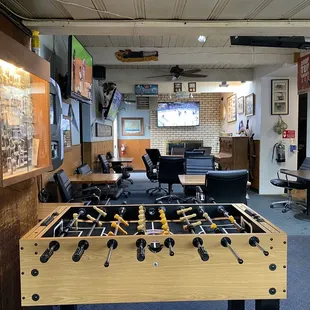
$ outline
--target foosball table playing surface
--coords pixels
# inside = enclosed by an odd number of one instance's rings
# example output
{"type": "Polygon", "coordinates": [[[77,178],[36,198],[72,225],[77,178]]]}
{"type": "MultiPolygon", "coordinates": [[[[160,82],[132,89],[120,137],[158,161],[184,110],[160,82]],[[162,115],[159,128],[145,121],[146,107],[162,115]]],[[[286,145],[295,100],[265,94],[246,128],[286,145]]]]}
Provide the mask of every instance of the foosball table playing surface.
{"type": "Polygon", "coordinates": [[[155,204],[148,205],[62,206],[57,209],[25,235],[20,241],[21,297],[22,306],[93,304],[100,303],[162,302],[173,301],[229,300],[229,309],[242,309],[242,300],[256,299],[256,309],[279,309],[279,299],[286,299],[287,281],[287,235],[277,227],[244,204],[155,204]]]}

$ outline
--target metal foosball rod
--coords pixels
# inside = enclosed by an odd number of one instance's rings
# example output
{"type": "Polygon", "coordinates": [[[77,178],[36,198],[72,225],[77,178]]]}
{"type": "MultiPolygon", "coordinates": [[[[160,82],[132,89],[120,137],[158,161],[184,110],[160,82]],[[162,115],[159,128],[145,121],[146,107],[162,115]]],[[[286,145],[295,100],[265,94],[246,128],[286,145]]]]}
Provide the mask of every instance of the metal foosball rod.
{"type": "Polygon", "coordinates": [[[238,224],[232,215],[229,215],[229,214],[223,206],[218,206],[217,210],[218,212],[219,213],[224,215],[232,224],[236,226],[239,231],[244,232],[245,232],[245,229],[238,224]]]}
{"type": "MultiPolygon", "coordinates": [[[[232,216],[227,212],[223,206],[219,206],[217,210],[221,213],[231,221],[231,223],[232,223],[240,229],[240,231],[246,234],[247,234],[246,230],[238,224],[232,216]]],[[[256,247],[261,250],[264,255],[267,256],[269,255],[269,252],[264,249],[259,243],[259,239],[255,236],[254,236],[249,239],[249,243],[252,247],[256,247]]]]}
{"type": "MultiPolygon", "coordinates": [[[[110,261],[113,249],[116,249],[118,245],[117,241],[114,239],[110,239],[107,244],[107,246],[109,249],[108,255],[106,260],[104,264],[105,267],[109,267],[110,263],[110,261]]],[[[119,226],[121,222],[129,226],[129,223],[124,220],[123,217],[126,212],[126,208],[125,207],[121,207],[119,210],[119,214],[117,214],[118,221],[117,223],[117,227],[115,228],[114,235],[117,235],[119,228],[119,226]]]]}
{"type": "Polygon", "coordinates": [[[224,247],[228,247],[231,252],[235,257],[237,260],[239,264],[243,264],[243,260],[236,252],[232,247],[231,244],[232,243],[230,238],[226,237],[225,237],[221,239],[221,245],[224,247]]]}
{"type": "MultiPolygon", "coordinates": [[[[209,259],[209,255],[205,248],[203,246],[203,240],[200,238],[194,238],[193,241],[193,246],[197,248],[198,253],[200,256],[201,260],[206,261],[210,260],[209,259]]],[[[195,230],[194,226],[190,223],[187,215],[185,213],[192,210],[192,207],[190,207],[186,209],[182,208],[176,211],[178,215],[183,215],[184,221],[185,221],[187,226],[187,230],[192,234],[195,234],[195,230]]]]}
{"type": "MultiPolygon", "coordinates": [[[[81,240],[80,242],[79,240],[78,246],[75,252],[72,257],[72,260],[75,262],[79,262],[83,255],[86,249],[87,250],[89,248],[89,244],[87,240],[81,240]]],[[[98,214],[97,218],[94,218],[89,215],[87,215],[87,217],[92,219],[93,220],[93,224],[90,230],[87,235],[87,236],[91,236],[94,230],[97,225],[101,227],[102,225],[101,221],[100,223],[100,218],[102,217],[106,217],[107,213],[101,209],[95,206],[92,208],[95,209],[98,213],[98,214]]],[[[108,204],[109,200],[106,202],[106,206],[108,204]]]]}
{"type": "Polygon", "coordinates": [[[205,212],[203,208],[200,205],[199,210],[199,214],[207,220],[210,224],[210,228],[214,230],[215,233],[223,233],[223,231],[219,228],[217,226],[213,221],[207,212],[205,212]]]}
{"type": "MultiPolygon", "coordinates": [[[[56,250],[57,252],[60,247],[60,245],[58,241],[54,241],[50,242],[49,246],[40,257],[40,261],[43,263],[47,263],[51,257],[54,253],[56,250]]],[[[62,230],[58,237],[62,238],[63,237],[67,235],[67,234],[73,226],[78,220],[80,216],[84,216],[86,215],[86,211],[84,208],[80,208],[78,211],[77,216],[75,215],[72,220],[70,220],[69,224],[62,230]]]]}

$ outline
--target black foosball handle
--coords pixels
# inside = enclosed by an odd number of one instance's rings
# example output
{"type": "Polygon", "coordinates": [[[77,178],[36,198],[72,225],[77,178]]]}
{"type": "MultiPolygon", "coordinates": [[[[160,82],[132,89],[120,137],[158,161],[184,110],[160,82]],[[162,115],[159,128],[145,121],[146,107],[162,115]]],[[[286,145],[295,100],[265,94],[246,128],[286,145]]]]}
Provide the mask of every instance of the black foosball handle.
{"type": "Polygon", "coordinates": [[[209,259],[209,255],[208,253],[203,246],[202,246],[197,249],[199,250],[197,250],[200,256],[202,261],[208,261],[209,259]]]}
{"type": "Polygon", "coordinates": [[[81,240],[79,243],[77,248],[75,252],[72,257],[72,260],[75,262],[79,262],[83,255],[86,249],[87,250],[89,246],[89,243],[85,240],[81,240]]]}
{"type": "Polygon", "coordinates": [[[170,256],[174,256],[175,252],[174,254],[173,248],[175,244],[175,243],[174,239],[170,238],[168,238],[164,241],[164,245],[169,249],[169,254],[170,256]]]}
{"type": "Polygon", "coordinates": [[[60,245],[58,241],[53,241],[49,243],[49,248],[46,249],[42,255],[41,254],[40,261],[43,263],[47,263],[54,253],[56,251],[60,248],[60,245]]]}
{"type": "Polygon", "coordinates": [[[141,238],[136,241],[137,251],[137,260],[141,262],[145,260],[145,251],[146,241],[143,239],[141,238]]]}

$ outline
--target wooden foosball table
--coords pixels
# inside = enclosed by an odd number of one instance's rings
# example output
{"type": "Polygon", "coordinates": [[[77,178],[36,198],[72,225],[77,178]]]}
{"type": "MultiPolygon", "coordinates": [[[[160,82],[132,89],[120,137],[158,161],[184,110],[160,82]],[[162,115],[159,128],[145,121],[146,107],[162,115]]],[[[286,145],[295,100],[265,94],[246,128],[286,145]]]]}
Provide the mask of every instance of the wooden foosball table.
{"type": "Polygon", "coordinates": [[[58,208],[30,231],[20,241],[21,295],[22,306],[41,306],[62,305],[62,309],[75,309],[69,305],[88,304],[220,300],[228,300],[228,309],[243,310],[245,300],[254,299],[257,310],[275,310],[280,308],[279,299],[286,299],[287,281],[287,237],[285,233],[253,210],[242,204],[175,204],[157,205],[135,205],[77,206],[62,206],[58,208]]]}

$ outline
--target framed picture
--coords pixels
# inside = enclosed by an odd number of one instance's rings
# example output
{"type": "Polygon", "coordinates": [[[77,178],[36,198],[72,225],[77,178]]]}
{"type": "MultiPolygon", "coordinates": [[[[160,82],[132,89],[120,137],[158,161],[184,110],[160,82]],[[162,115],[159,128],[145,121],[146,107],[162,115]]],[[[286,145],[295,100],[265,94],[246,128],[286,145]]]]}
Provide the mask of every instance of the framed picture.
{"type": "Polygon", "coordinates": [[[237,98],[236,94],[233,95],[227,98],[227,121],[229,122],[233,122],[237,120],[237,98]]]}
{"type": "Polygon", "coordinates": [[[238,114],[243,114],[244,112],[244,96],[240,97],[238,99],[238,114]]]}
{"type": "Polygon", "coordinates": [[[196,92],[196,82],[189,82],[188,85],[188,91],[191,92],[196,92]]]}
{"type": "Polygon", "coordinates": [[[182,90],[182,83],[174,83],[174,92],[181,92],[182,90]]]}
{"type": "Polygon", "coordinates": [[[275,80],[271,80],[271,114],[274,115],[285,115],[289,114],[289,80],[287,79],[279,79],[275,80]]]}
{"type": "Polygon", "coordinates": [[[72,142],[71,125],[71,118],[66,116],[63,116],[62,123],[63,134],[64,140],[64,149],[70,149],[72,146],[72,142]]]}
{"type": "Polygon", "coordinates": [[[95,126],[96,126],[95,129],[96,137],[112,137],[112,126],[106,125],[100,123],[96,123],[95,126]]]}
{"type": "Polygon", "coordinates": [[[255,115],[255,94],[253,93],[245,97],[245,116],[251,116],[255,115]]]}
{"type": "Polygon", "coordinates": [[[144,134],[144,119],[142,118],[123,118],[121,119],[122,127],[122,135],[125,136],[143,136],[144,134]]]}

